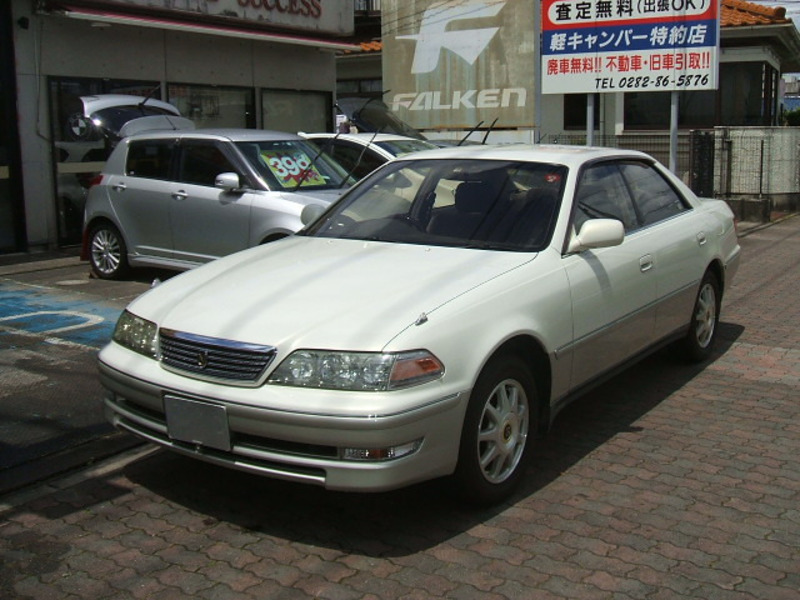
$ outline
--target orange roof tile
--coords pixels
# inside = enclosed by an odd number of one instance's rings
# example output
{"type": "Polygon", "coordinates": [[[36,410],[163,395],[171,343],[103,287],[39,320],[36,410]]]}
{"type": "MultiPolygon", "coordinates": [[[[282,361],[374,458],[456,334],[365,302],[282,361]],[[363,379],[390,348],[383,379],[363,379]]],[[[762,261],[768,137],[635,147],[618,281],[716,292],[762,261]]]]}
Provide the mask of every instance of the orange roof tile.
{"type": "MultiPolygon", "coordinates": [[[[721,0],[720,27],[727,27],[784,24],[793,22],[786,16],[786,9],[782,7],[771,7],[742,0],[721,0]]],[[[361,41],[359,44],[363,53],[381,52],[383,48],[382,40],[361,41]]],[[[344,54],[350,54],[347,50],[344,54]]]]}
{"type": "Polygon", "coordinates": [[[722,0],[720,22],[721,27],[751,26],[758,25],[770,25],[790,23],[791,19],[787,18],[785,8],[781,7],[770,7],[741,0],[722,0]]]}

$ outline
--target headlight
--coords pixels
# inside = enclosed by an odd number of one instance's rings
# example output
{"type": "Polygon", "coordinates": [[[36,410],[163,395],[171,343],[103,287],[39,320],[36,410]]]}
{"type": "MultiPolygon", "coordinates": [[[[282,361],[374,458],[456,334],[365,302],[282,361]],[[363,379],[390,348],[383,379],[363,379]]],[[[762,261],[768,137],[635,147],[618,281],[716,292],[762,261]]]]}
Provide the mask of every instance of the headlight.
{"type": "Polygon", "coordinates": [[[372,353],[342,352],[319,350],[299,350],[293,353],[278,366],[268,379],[268,383],[304,387],[359,391],[381,391],[401,388],[421,384],[441,377],[444,372],[444,367],[439,360],[428,351],[422,350],[398,353],[372,353]]]}
{"type": "Polygon", "coordinates": [[[139,317],[125,310],[118,319],[112,338],[117,343],[124,347],[136,352],[152,358],[157,358],[157,337],[158,329],[156,324],[152,322],[139,317]]]}

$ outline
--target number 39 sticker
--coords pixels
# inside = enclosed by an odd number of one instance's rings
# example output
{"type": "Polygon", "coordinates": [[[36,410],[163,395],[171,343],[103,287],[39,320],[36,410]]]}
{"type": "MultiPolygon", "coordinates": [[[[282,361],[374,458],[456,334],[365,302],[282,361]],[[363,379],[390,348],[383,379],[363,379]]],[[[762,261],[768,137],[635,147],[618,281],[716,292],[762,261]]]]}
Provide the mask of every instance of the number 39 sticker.
{"type": "Polygon", "coordinates": [[[289,188],[295,186],[302,180],[302,186],[314,186],[325,185],[325,180],[305,153],[301,152],[292,153],[275,151],[262,152],[263,158],[273,174],[284,188],[289,188]]]}

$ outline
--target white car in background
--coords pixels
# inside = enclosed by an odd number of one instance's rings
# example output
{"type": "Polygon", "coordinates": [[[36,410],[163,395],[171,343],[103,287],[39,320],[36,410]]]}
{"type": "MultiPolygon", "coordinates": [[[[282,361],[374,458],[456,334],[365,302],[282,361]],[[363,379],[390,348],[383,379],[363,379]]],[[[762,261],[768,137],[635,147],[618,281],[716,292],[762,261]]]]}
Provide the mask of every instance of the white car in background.
{"type": "Polygon", "coordinates": [[[488,503],[506,499],[524,474],[534,439],[545,432],[561,408],[592,385],[668,343],[688,360],[702,360],[712,355],[722,299],[737,269],[740,251],[731,210],[723,201],[697,198],[682,182],[647,155],[632,151],[577,147],[507,145],[440,149],[395,159],[361,181],[328,210],[305,208],[304,221],[314,221],[296,236],[226,257],[167,281],[132,302],[121,316],[110,344],[98,356],[107,417],[115,426],[188,456],[257,474],[351,491],[387,490],[446,475],[472,501],[488,503]]]}
{"type": "Polygon", "coordinates": [[[439,147],[428,141],[394,134],[368,133],[343,134],[325,133],[309,133],[301,132],[299,135],[316,143],[323,153],[334,159],[357,179],[362,178],[389,160],[415,152],[433,149],[439,147]]]}

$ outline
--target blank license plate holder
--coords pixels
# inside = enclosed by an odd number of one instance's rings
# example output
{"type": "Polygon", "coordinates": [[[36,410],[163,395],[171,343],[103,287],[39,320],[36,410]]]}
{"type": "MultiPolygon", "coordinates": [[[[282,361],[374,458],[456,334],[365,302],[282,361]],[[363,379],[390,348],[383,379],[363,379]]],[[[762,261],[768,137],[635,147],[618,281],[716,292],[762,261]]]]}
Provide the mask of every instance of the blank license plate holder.
{"type": "Polygon", "coordinates": [[[167,432],[170,438],[178,441],[225,451],[230,451],[231,445],[226,408],[217,404],[169,395],[164,395],[164,405],[167,427],[167,432]]]}

